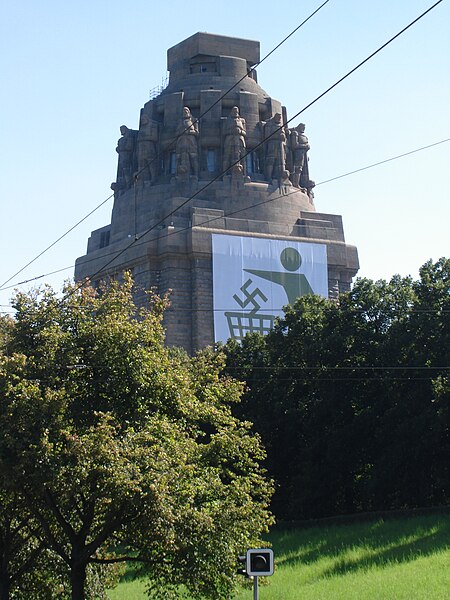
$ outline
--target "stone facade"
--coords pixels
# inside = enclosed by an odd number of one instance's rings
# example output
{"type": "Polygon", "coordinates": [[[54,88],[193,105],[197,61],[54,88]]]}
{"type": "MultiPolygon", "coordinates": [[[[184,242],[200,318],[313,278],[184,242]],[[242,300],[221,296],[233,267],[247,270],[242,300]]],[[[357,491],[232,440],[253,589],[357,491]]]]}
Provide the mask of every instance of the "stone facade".
{"type": "Polygon", "coordinates": [[[253,66],[259,61],[259,42],[199,33],[168,50],[169,84],[158,96],[146,103],[141,110],[139,131],[123,126],[117,148],[118,156],[117,179],[112,185],[115,195],[111,224],[92,232],[86,255],[76,261],[75,276],[78,281],[88,276],[96,281],[131,270],[138,288],[137,301],[144,302],[144,290],[154,288],[160,295],[170,290],[171,305],[165,316],[168,344],[182,346],[191,352],[214,342],[211,233],[216,233],[327,244],[329,297],[336,298],[340,292],[348,290],[358,269],[357,249],[345,243],[341,216],[317,213],[313,198],[313,181],[309,179],[308,156],[309,144],[302,125],[288,130],[286,109],[259,86],[253,66]]]}

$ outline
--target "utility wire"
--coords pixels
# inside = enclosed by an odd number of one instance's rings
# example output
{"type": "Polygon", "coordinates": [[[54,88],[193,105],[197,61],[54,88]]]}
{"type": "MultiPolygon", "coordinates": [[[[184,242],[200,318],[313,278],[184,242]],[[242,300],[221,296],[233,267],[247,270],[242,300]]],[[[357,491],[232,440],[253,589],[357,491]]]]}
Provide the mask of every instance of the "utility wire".
{"type": "Polygon", "coordinates": [[[45,253],[54,246],[89,217],[114,196],[112,193],[109,197],[104,200],[97,206],[86,215],[63,234],[43,250],[36,256],[14,274],[10,277],[0,286],[0,290],[7,289],[3,287],[33,263],[45,253]]]}
{"type": "MultiPolygon", "coordinates": [[[[295,119],[311,106],[317,102],[361,67],[385,48],[442,2],[442,0],[438,1],[412,21],[406,26],[366,58],[359,63],[352,69],[303,108],[279,127],[278,130],[285,128],[288,123],[295,119]]],[[[225,172],[218,175],[184,201],[175,209],[174,209],[163,218],[134,240],[125,248],[118,252],[117,256],[108,261],[102,268],[97,270],[91,277],[94,278],[103,271],[113,262],[128,250],[140,239],[145,236],[156,227],[172,216],[178,210],[182,208],[207,188],[220,178],[235,165],[241,161],[237,160],[234,164],[229,167],[225,172]]],[[[259,147],[266,142],[268,138],[264,138],[252,151],[259,147]]],[[[270,137],[275,134],[277,130],[275,130],[270,137]]],[[[244,155],[245,158],[249,152],[244,155]]],[[[75,293],[75,287],[72,293],[75,293]]]]}
{"type": "MultiPolygon", "coordinates": [[[[293,30],[267,54],[257,63],[251,67],[243,77],[242,77],[227,90],[213,103],[194,121],[198,122],[204,116],[228,94],[234,89],[246,78],[281,46],[327,4],[331,0],[326,0],[293,30]]],[[[0,285],[0,290],[7,289],[4,286],[17,276],[65,237],[85,220],[114,196],[112,193],[111,195],[79,221],[25,265],[18,271],[0,285]]],[[[160,153],[158,153],[150,162],[135,173],[134,177],[136,181],[141,173],[148,168],[148,164],[160,159],[160,153]]],[[[177,135],[174,139],[169,142],[169,146],[173,146],[180,136],[184,134],[187,128],[177,135]]]]}
{"type": "MultiPolygon", "coordinates": [[[[396,34],[347,73],[284,123],[269,136],[261,141],[252,151],[261,146],[278,131],[285,128],[288,123],[289,123],[322,98],[385,48],[420,20],[433,9],[440,4],[443,0],[438,0],[435,4],[430,7],[396,34]]],[[[148,234],[155,228],[173,215],[177,211],[187,204],[224,175],[229,170],[249,154],[248,151],[241,159],[236,161],[227,169],[223,173],[219,174],[169,213],[166,216],[133,240],[127,247],[118,252],[116,256],[108,261],[102,268],[97,270],[90,278],[94,278],[107,268],[113,262],[128,250],[140,239],[148,234]]],[[[79,288],[75,287],[69,294],[73,294],[79,288]]],[[[80,283],[80,288],[84,283],[80,283]]]]}
{"type": "MultiPolygon", "coordinates": [[[[205,186],[153,226],[139,236],[125,248],[121,251],[114,251],[103,256],[105,257],[110,256],[114,257],[95,274],[90,276],[90,280],[106,269],[108,265],[134,245],[135,247],[149,243],[157,239],[162,239],[185,232],[193,228],[191,224],[185,227],[175,229],[166,233],[143,241],[139,241],[156,227],[161,224],[171,216],[178,210],[217,179],[220,175],[205,186]]],[[[228,213],[214,217],[209,217],[202,222],[197,223],[196,227],[200,227],[218,220],[232,216],[249,209],[258,207],[293,194],[297,193],[298,189],[296,188],[290,192],[266,199],[258,203],[249,205],[228,213]]],[[[365,170],[394,159],[402,157],[450,140],[450,138],[447,140],[443,140],[420,149],[417,149],[387,160],[378,162],[362,168],[358,170],[365,170]]],[[[352,173],[350,173],[316,184],[326,183],[340,177],[344,177],[352,173]]],[[[93,258],[84,262],[84,264],[98,260],[97,258],[93,258]]]]}
{"type": "MultiPolygon", "coordinates": [[[[312,13],[301,23],[290,33],[274,48],[267,54],[266,54],[264,58],[251,69],[252,71],[268,58],[272,54],[284,43],[293,35],[305,24],[322,8],[327,4],[329,0],[327,0],[321,5],[312,13]]],[[[242,78],[237,82],[239,83],[244,79],[242,78]]]]}
{"type": "MultiPolygon", "coordinates": [[[[440,0],[425,11],[389,40],[326,90],[279,127],[284,128],[287,124],[296,118],[316,102],[328,93],[392,42],[422,18],[443,1],[440,0]]],[[[178,207],[172,211],[161,220],[128,245],[129,246],[118,253],[117,256],[106,263],[103,268],[92,275],[94,277],[109,266],[112,262],[132,246],[137,240],[146,235],[153,229],[159,225],[194,198],[201,192],[218,179],[223,176],[223,172],[194,194],[178,207]]],[[[327,0],[285,38],[269,53],[257,64],[260,64],[288,39],[330,0],[327,0]]],[[[54,245],[61,239],[76,227],[78,223],[20,270],[0,286],[0,291],[6,283],[7,283],[54,245]]],[[[242,78],[216,101],[202,116],[208,112],[218,102],[246,77],[247,75],[242,78]]],[[[260,147],[269,138],[266,138],[255,147],[260,147]]],[[[235,165],[241,161],[237,161],[227,169],[225,173],[235,165]]],[[[81,220],[80,223],[96,210],[95,208],[91,213],[81,220]]],[[[276,134],[276,130],[272,135],[276,134]]],[[[111,196],[106,200],[110,200],[111,196]]]]}
{"type": "Polygon", "coordinates": [[[352,74],[386,47],[421,19],[444,0],[438,0],[435,4],[430,7],[411,22],[395,35],[347,73],[316,98],[283,124],[280,128],[285,127],[288,123],[296,118],[328,93],[352,74]]]}
{"type": "MultiPolygon", "coordinates": [[[[327,4],[331,0],[326,0],[305,19],[280,42],[267,54],[257,63],[247,70],[247,72],[228,89],[224,92],[202,113],[198,117],[193,120],[199,124],[201,118],[203,118],[208,113],[231,92],[245,79],[252,73],[269,57],[293,35],[327,4]]],[[[168,147],[172,147],[176,142],[189,128],[189,125],[168,143],[168,147]]],[[[161,158],[160,157],[160,153],[158,152],[152,160],[147,164],[150,164],[161,158]]],[[[134,174],[136,179],[141,172],[147,168],[147,165],[134,174]]]]}
{"type": "MultiPolygon", "coordinates": [[[[165,216],[163,220],[158,223],[139,236],[123,250],[120,254],[129,249],[133,245],[136,247],[146,244],[157,239],[161,239],[187,231],[193,227],[190,225],[186,226],[148,240],[137,243],[136,242],[153,230],[156,226],[160,224],[168,218],[182,206],[180,206],[171,213],[165,216]]],[[[259,203],[249,205],[226,214],[211,218],[197,224],[198,227],[222,218],[232,216],[249,209],[263,205],[278,199],[282,197],[286,197],[298,191],[296,187],[295,190],[288,193],[267,199],[259,203]]],[[[23,285],[32,281],[72,268],[76,265],[73,264],[66,267],[19,282],[12,285],[0,288],[0,291],[14,288],[19,285],[23,285]]],[[[119,256],[118,251],[113,251],[103,255],[103,257],[114,256],[113,260],[119,256]]],[[[98,260],[96,258],[84,260],[84,264],[98,260]]],[[[104,270],[107,265],[101,268],[104,270]]],[[[206,188],[201,188],[200,192],[206,188]]]]}
{"type": "MultiPolygon", "coordinates": [[[[268,139],[278,131],[286,127],[286,125],[296,118],[328,93],[367,62],[401,35],[421,19],[444,0],[438,0],[435,4],[430,7],[391,38],[376,50],[328,88],[284,123],[269,136],[261,141],[252,151],[264,144],[268,139]]],[[[139,240],[145,236],[184,206],[220,178],[235,165],[238,163],[250,153],[248,151],[243,157],[231,165],[223,172],[218,175],[201,188],[177,207],[170,212],[166,216],[133,240],[128,246],[120,251],[100,269],[90,276],[94,278],[100,273],[105,270],[108,266],[134,245],[139,240]]],[[[278,47],[296,31],[298,30],[302,23],[278,45],[278,47]]],[[[325,2],[307,19],[304,22],[304,23],[327,3],[325,2]]],[[[75,293],[77,286],[69,294],[75,293]]],[[[18,273],[28,266],[26,264],[18,273]]],[[[15,275],[13,275],[6,283],[10,281],[15,275]]],[[[49,247],[51,247],[60,240],[58,240],[49,247]]],[[[35,257],[29,264],[39,257],[35,257]]],[[[0,290],[7,289],[2,286],[0,290]]],[[[263,60],[269,56],[268,54],[263,60]]],[[[76,224],[72,229],[77,226],[76,224]]],[[[228,93],[227,91],[224,95],[228,93]]],[[[43,254],[42,252],[39,256],[43,254]]]]}
{"type": "MultiPolygon", "coordinates": [[[[382,378],[379,376],[369,376],[363,377],[359,376],[351,377],[346,376],[338,377],[324,377],[310,376],[285,378],[277,377],[275,382],[309,382],[323,383],[332,382],[373,382],[379,384],[383,384],[400,381],[418,381],[427,382],[432,381],[436,378],[431,375],[426,377],[417,377],[413,376],[403,377],[388,377],[382,378]]],[[[92,368],[87,365],[72,365],[68,366],[64,365],[70,371],[74,371],[88,369],[92,368]]],[[[272,380],[264,378],[258,379],[254,378],[251,383],[264,383],[266,390],[272,380]]],[[[96,367],[96,371],[110,371],[110,368],[106,368],[101,365],[96,367]]],[[[47,383],[51,380],[45,379],[38,379],[43,383],[47,383]]],[[[227,367],[224,371],[229,371],[227,367]]]]}
{"type": "MultiPolygon", "coordinates": [[[[446,139],[406,152],[396,156],[385,159],[329,179],[317,183],[315,187],[326,184],[331,182],[351,175],[360,172],[370,169],[388,162],[393,161],[450,141],[450,137],[446,139]]],[[[259,203],[250,205],[229,213],[208,219],[196,225],[198,227],[214,221],[236,215],[240,212],[266,204],[276,200],[282,197],[287,197],[297,191],[297,187],[293,191],[274,197],[270,198],[259,203]]],[[[12,285],[0,287],[0,291],[11,289],[66,270],[72,269],[75,265],[71,265],[21,281],[12,285]]],[[[173,231],[169,232],[162,236],[158,236],[158,239],[178,234],[194,227],[190,225],[184,228],[179,228],[173,231]]],[[[147,244],[157,238],[155,238],[136,244],[136,246],[147,244]]],[[[115,255],[116,251],[104,254],[104,257],[115,255]]],[[[85,260],[84,264],[98,260],[96,258],[85,260]]]]}
{"type": "Polygon", "coordinates": [[[386,163],[421,151],[435,146],[450,141],[450,138],[449,138],[433,143],[411,151],[383,160],[361,168],[357,169],[335,177],[325,180],[319,183],[317,183],[315,187],[343,178],[348,176],[386,163]]]}
{"type": "MultiPolygon", "coordinates": [[[[253,209],[267,204],[282,198],[286,198],[298,192],[298,188],[294,188],[292,191],[269,198],[258,203],[255,203],[215,217],[209,217],[203,221],[196,224],[195,227],[202,227],[215,221],[234,216],[249,209],[253,209]]],[[[194,228],[192,224],[169,231],[162,235],[160,234],[157,236],[135,244],[135,248],[153,241],[162,239],[188,231],[194,228]]],[[[355,172],[366,170],[389,161],[409,155],[414,153],[445,142],[450,140],[450,138],[429,145],[419,149],[414,150],[392,158],[381,161],[354,171],[355,172]]],[[[336,179],[348,176],[354,172],[350,172],[316,184],[316,186],[327,183],[336,179]]],[[[84,264],[98,260],[97,258],[93,258],[84,262],[84,264]]],[[[116,255],[115,251],[104,255],[104,257],[116,255]]],[[[148,233],[144,232],[139,238],[143,237],[148,233]]],[[[164,220],[168,218],[166,216],[164,220]]],[[[147,232],[150,232],[152,228],[147,232]]]]}
{"type": "Polygon", "coordinates": [[[0,288],[0,291],[4,291],[10,289],[16,288],[17,286],[24,285],[33,281],[46,277],[74,268],[74,264],[61,268],[50,272],[33,277],[11,285],[0,288]]]}
{"type": "MultiPolygon", "coordinates": [[[[374,370],[372,371],[381,370],[450,370],[450,366],[438,366],[434,367],[430,366],[388,366],[384,365],[376,366],[371,365],[367,366],[360,365],[354,366],[330,366],[326,365],[318,366],[291,366],[284,365],[280,366],[259,366],[251,366],[252,371],[258,370],[283,371],[289,371],[302,370],[307,371],[312,370],[333,371],[374,370]]],[[[245,366],[243,367],[227,367],[227,370],[242,370],[248,368],[245,366]]]]}
{"type": "MultiPolygon", "coordinates": [[[[307,377],[309,376],[301,377],[292,378],[283,378],[277,377],[276,382],[284,382],[303,381],[308,382],[312,381],[319,382],[369,382],[371,381],[379,383],[389,383],[395,381],[431,381],[435,378],[433,376],[425,377],[394,377],[382,378],[373,376],[367,377],[307,377]]],[[[263,382],[267,384],[271,382],[262,378],[254,381],[257,382],[263,382]]]]}

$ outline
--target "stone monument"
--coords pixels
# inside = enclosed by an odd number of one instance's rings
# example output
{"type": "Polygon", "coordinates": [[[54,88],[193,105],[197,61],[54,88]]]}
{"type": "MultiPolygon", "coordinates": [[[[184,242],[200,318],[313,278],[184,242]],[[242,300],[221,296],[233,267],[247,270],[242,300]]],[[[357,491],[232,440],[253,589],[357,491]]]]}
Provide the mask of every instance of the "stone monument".
{"type": "Polygon", "coordinates": [[[146,301],[145,290],[154,289],[160,294],[170,293],[171,304],[164,317],[168,345],[183,346],[189,353],[230,336],[240,339],[248,331],[268,331],[283,305],[306,293],[317,293],[337,300],[340,292],[347,291],[359,267],[356,248],[345,243],[341,216],[316,212],[308,164],[310,147],[304,124],[289,129],[286,109],[259,86],[254,66],[260,61],[260,42],[205,33],[197,33],[168,50],[167,60],[170,76],[168,86],[144,105],[140,112],[138,131],[123,125],[117,147],[118,163],[111,223],[93,232],[88,241],[87,253],[76,260],[75,279],[89,278],[95,286],[103,279],[119,276],[125,269],[132,272],[136,285],[136,300],[143,305],[146,301]]]}

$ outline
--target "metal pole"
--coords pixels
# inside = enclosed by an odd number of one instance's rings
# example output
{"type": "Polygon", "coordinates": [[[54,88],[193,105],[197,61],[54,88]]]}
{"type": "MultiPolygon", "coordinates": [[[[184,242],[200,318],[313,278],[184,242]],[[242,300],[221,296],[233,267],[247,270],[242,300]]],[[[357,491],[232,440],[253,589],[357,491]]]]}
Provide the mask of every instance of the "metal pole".
{"type": "Polygon", "coordinates": [[[258,577],[254,575],[253,580],[254,587],[253,594],[253,600],[258,600],[258,577]]]}

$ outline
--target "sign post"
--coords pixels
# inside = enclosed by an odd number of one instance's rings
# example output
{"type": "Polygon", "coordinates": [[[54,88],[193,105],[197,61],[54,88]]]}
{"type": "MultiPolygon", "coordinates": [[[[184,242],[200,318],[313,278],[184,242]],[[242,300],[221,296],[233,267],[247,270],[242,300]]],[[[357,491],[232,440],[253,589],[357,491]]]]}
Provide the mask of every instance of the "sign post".
{"type": "Polygon", "coordinates": [[[253,579],[253,600],[258,600],[258,576],[254,576],[253,579]]]}
{"type": "Polygon", "coordinates": [[[239,557],[239,562],[244,562],[245,558],[245,569],[241,569],[240,572],[244,571],[247,577],[253,577],[253,600],[258,600],[258,576],[269,576],[273,574],[274,570],[274,562],[273,551],[270,549],[260,548],[258,549],[251,549],[247,550],[246,556],[239,557]]]}

